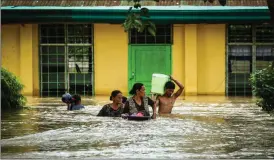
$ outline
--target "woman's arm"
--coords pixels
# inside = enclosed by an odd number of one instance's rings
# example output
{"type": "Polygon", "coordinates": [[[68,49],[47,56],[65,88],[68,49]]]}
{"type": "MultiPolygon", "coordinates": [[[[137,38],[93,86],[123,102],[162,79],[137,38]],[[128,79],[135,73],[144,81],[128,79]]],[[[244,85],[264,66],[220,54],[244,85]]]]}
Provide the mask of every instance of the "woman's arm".
{"type": "Polygon", "coordinates": [[[152,118],[155,119],[156,119],[156,112],[157,108],[155,107],[157,107],[155,102],[151,99],[148,97],[148,106],[149,104],[152,108],[153,112],[152,118]]]}

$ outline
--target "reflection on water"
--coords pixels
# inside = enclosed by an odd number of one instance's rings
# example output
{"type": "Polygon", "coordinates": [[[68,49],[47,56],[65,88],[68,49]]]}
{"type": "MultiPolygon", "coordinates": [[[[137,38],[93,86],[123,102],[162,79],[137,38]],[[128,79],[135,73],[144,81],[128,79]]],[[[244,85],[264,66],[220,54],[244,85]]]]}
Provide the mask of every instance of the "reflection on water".
{"type": "Polygon", "coordinates": [[[94,100],[84,98],[83,103],[87,106],[85,110],[79,111],[66,111],[66,106],[61,103],[60,99],[50,98],[43,99],[37,98],[29,98],[29,108],[18,111],[12,111],[8,113],[2,113],[1,146],[2,158],[45,158],[49,159],[56,158],[137,158],[239,158],[274,158],[274,116],[261,111],[259,107],[255,106],[252,99],[246,99],[218,97],[187,97],[183,100],[178,100],[175,105],[172,115],[162,115],[155,120],[138,122],[132,121],[127,121],[120,118],[113,118],[95,117],[103,104],[108,103],[108,97],[98,97],[94,100]]]}

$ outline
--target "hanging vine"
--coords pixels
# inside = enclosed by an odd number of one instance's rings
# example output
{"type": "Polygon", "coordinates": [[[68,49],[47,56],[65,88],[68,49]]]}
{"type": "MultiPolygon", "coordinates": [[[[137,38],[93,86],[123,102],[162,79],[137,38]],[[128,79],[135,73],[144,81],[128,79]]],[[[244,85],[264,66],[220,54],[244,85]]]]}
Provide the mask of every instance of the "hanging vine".
{"type": "MultiPolygon", "coordinates": [[[[149,9],[145,7],[142,7],[140,2],[143,0],[128,0],[128,2],[134,2],[134,4],[133,6],[129,8],[127,17],[122,25],[123,26],[125,31],[127,32],[132,30],[133,29],[137,30],[137,31],[142,33],[143,31],[147,29],[147,30],[151,35],[155,36],[156,34],[156,27],[154,23],[150,20],[149,11],[149,9]]],[[[220,4],[220,5],[225,6],[227,1],[228,0],[218,0],[220,4]]],[[[214,3],[215,0],[201,0],[205,2],[205,3],[207,2],[214,3]]],[[[157,3],[160,1],[158,0],[153,0],[157,3]]]]}

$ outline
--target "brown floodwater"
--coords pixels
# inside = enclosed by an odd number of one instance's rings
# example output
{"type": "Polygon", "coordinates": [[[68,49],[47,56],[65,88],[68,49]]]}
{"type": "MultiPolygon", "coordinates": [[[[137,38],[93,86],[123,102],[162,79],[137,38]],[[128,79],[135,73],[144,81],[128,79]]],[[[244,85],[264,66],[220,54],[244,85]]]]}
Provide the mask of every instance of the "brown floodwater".
{"type": "Polygon", "coordinates": [[[155,120],[143,121],[129,121],[119,118],[96,117],[103,104],[109,103],[108,97],[99,97],[83,98],[83,104],[87,107],[83,110],[79,111],[67,111],[65,106],[60,100],[60,98],[42,98],[28,97],[28,107],[17,111],[2,112],[1,117],[1,158],[42,158],[46,159],[67,158],[161,158],[169,159],[184,158],[249,158],[260,159],[267,158],[274,159],[274,115],[263,111],[254,104],[255,100],[250,98],[231,98],[219,96],[200,96],[198,97],[186,97],[177,101],[171,115],[164,115],[159,117],[155,120]]]}

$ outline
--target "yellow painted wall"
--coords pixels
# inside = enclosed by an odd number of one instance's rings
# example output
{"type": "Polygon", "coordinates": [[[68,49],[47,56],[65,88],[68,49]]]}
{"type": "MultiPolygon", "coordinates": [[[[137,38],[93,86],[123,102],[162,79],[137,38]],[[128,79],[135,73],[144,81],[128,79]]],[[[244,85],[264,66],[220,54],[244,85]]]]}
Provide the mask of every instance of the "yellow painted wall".
{"type": "Polygon", "coordinates": [[[124,31],[120,24],[116,25],[108,24],[94,24],[94,55],[95,89],[95,95],[110,95],[111,91],[117,89],[121,90],[126,96],[127,91],[128,81],[127,75],[128,71],[128,39],[127,35],[124,31]]]}
{"type": "Polygon", "coordinates": [[[39,84],[39,49],[38,32],[38,26],[37,24],[33,24],[32,27],[32,53],[33,59],[32,57],[33,75],[33,95],[38,97],[40,89],[39,84]]]}
{"type": "Polygon", "coordinates": [[[224,95],[225,93],[225,24],[214,24],[210,25],[202,24],[198,26],[198,41],[197,45],[198,53],[198,94],[215,94],[224,95]]]}
{"type": "Polygon", "coordinates": [[[33,60],[32,51],[33,50],[32,45],[32,25],[30,24],[29,24],[22,26],[21,24],[20,27],[20,78],[25,86],[23,90],[23,94],[26,95],[32,95],[33,91],[33,68],[32,64],[33,60]]]}
{"type": "Polygon", "coordinates": [[[1,28],[1,52],[2,66],[6,68],[8,70],[13,73],[17,76],[20,76],[20,37],[20,25],[2,25],[1,28]]]}
{"type": "MultiPolygon", "coordinates": [[[[185,60],[184,54],[185,48],[184,43],[185,39],[184,30],[184,25],[179,24],[175,24],[173,29],[174,33],[173,41],[174,43],[172,46],[172,76],[177,80],[184,85],[185,83],[185,76],[184,78],[185,73],[184,58],[185,60]]],[[[176,91],[178,87],[176,85],[176,91]]]]}
{"type": "Polygon", "coordinates": [[[28,24],[24,25],[15,24],[15,25],[1,25],[2,33],[1,41],[2,45],[1,52],[2,62],[2,66],[6,68],[17,76],[25,86],[22,93],[25,95],[37,95],[32,91],[36,90],[36,92],[39,91],[39,85],[38,58],[38,30],[37,25],[28,24]]]}
{"type": "Polygon", "coordinates": [[[198,49],[197,42],[197,25],[195,24],[188,24],[184,26],[185,35],[185,39],[184,43],[185,49],[185,57],[184,61],[185,69],[185,94],[188,95],[197,95],[197,89],[198,91],[197,84],[197,77],[198,79],[197,72],[197,53],[198,49]]]}
{"type": "MultiPolygon", "coordinates": [[[[225,95],[225,25],[208,25],[204,24],[198,25],[180,25],[174,24],[174,43],[172,47],[172,75],[185,86],[185,95],[208,94],[216,94],[225,95]]],[[[94,47],[95,91],[96,95],[109,95],[112,90],[119,89],[126,95],[128,83],[128,43],[127,34],[120,25],[102,24],[94,24],[94,47]]],[[[2,49],[2,65],[19,77],[26,87],[23,93],[26,95],[39,95],[39,66],[38,25],[2,25],[2,49]]]]}

